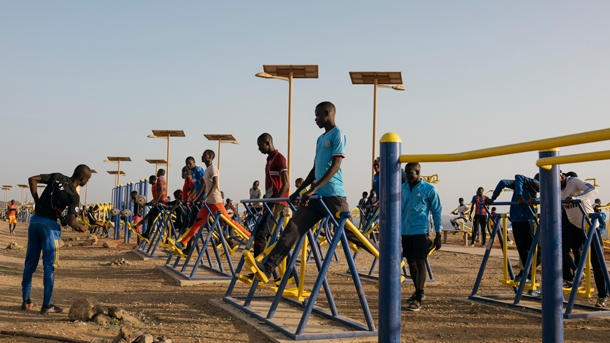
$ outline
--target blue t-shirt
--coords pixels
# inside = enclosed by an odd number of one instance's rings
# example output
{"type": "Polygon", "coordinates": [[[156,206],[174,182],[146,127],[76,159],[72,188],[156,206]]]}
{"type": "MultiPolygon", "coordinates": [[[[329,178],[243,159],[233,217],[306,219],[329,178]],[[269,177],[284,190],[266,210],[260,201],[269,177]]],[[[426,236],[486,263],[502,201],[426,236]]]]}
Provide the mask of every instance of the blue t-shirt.
{"type": "Polygon", "coordinates": [[[191,170],[191,176],[194,186],[195,189],[195,193],[198,194],[202,186],[202,184],[201,179],[204,178],[205,172],[203,168],[199,166],[196,166],[195,169],[191,170]]]}
{"type": "MultiPolygon", "coordinates": [[[[346,138],[342,131],[337,126],[330,131],[321,135],[318,139],[316,145],[315,168],[315,179],[319,181],[331,166],[333,156],[340,156],[345,158],[345,150],[346,138]]],[[[346,194],[342,178],[342,172],[341,167],[339,169],[328,182],[321,186],[315,193],[324,197],[337,196],[346,197],[346,194]]]]}

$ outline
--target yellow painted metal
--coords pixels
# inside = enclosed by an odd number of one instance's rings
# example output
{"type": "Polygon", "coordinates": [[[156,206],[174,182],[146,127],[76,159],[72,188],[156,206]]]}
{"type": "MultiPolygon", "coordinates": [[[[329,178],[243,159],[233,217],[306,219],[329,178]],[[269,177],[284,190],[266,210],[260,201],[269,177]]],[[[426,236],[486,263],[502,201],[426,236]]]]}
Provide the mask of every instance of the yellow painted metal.
{"type": "Polygon", "coordinates": [[[395,143],[401,143],[402,141],[400,137],[397,134],[393,133],[387,133],[383,135],[380,140],[380,143],[390,142],[390,143],[394,142],[395,143]]]}
{"type": "Polygon", "coordinates": [[[504,278],[499,280],[501,284],[508,284],[512,282],[513,281],[509,279],[508,267],[508,263],[507,230],[507,219],[506,214],[501,214],[501,217],[503,225],[502,229],[503,239],[503,243],[502,247],[503,253],[503,266],[504,278]]]}
{"type": "Polygon", "coordinates": [[[586,162],[610,159],[610,150],[606,150],[608,151],[603,151],[587,153],[561,156],[549,157],[538,159],[536,163],[537,166],[544,169],[549,170],[551,169],[553,165],[586,162]]]}
{"type": "Polygon", "coordinates": [[[400,155],[400,163],[415,162],[450,162],[476,159],[535,151],[595,142],[607,140],[610,140],[610,129],[604,129],[587,132],[551,138],[490,148],[451,154],[430,154],[408,155],[400,155]]]}

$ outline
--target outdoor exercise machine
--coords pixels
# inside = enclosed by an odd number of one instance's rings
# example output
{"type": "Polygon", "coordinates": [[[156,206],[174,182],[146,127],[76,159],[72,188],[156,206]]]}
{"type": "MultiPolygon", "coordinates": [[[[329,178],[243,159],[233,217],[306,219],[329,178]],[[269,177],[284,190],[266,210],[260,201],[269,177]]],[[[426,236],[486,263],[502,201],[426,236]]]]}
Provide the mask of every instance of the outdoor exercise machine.
{"type": "MultiPolygon", "coordinates": [[[[316,195],[308,198],[310,202],[319,201],[322,207],[326,209],[328,217],[336,227],[335,233],[330,242],[326,256],[333,256],[340,241],[352,274],[356,293],[359,297],[360,305],[367,324],[363,324],[339,315],[326,275],[331,262],[330,257],[322,261],[317,243],[313,245],[314,237],[310,229],[301,237],[289,256],[279,286],[273,288],[276,296],[255,295],[259,285],[260,274],[255,274],[255,278],[245,282],[251,285],[247,296],[239,296],[233,295],[234,287],[243,268],[252,272],[256,270],[252,266],[254,259],[246,250],[236,269],[236,273],[231,282],[223,300],[229,304],[267,324],[274,329],[295,340],[342,338],[375,336],[377,333],[363,288],[353,260],[344,230],[349,229],[366,245],[373,251],[377,252],[347,218],[351,217],[349,212],[336,213],[336,217],[329,212],[321,197],[316,195]],[[294,280],[300,285],[296,293],[286,289],[287,284],[293,276],[299,251],[305,252],[307,243],[313,253],[318,271],[318,275],[310,292],[303,289],[306,263],[301,263],[299,280],[294,280]],[[355,331],[345,331],[330,333],[304,333],[312,312],[355,329],[355,331]],[[294,332],[274,317],[281,300],[304,309],[294,332]],[[316,300],[323,287],[330,311],[315,306],[316,300]],[[260,311],[254,308],[254,303],[265,308],[260,311]]],[[[259,202],[276,202],[290,200],[287,198],[255,199],[259,202]]],[[[270,252],[273,248],[273,244],[267,247],[265,254],[270,252]]],[[[252,200],[241,200],[246,203],[252,200]]],[[[264,261],[263,257],[260,262],[264,261]]]]}
{"type": "Polygon", "coordinates": [[[214,281],[231,280],[235,271],[233,262],[231,257],[240,246],[242,241],[249,239],[250,232],[244,233],[219,211],[217,213],[213,213],[205,202],[194,204],[192,210],[199,212],[199,208],[203,207],[208,210],[209,215],[205,223],[193,237],[190,243],[191,247],[187,254],[183,254],[180,250],[176,249],[174,241],[181,241],[188,232],[187,230],[182,237],[172,239],[168,237],[169,249],[171,252],[164,266],[166,268],[173,271],[189,281],[214,281]],[[240,243],[232,247],[229,244],[228,228],[226,232],[223,228],[223,224],[227,225],[232,228],[240,243]],[[201,267],[214,272],[219,275],[208,275],[200,276],[196,273],[201,267]],[[209,250],[212,250],[214,257],[214,261],[211,255],[209,250]],[[228,271],[225,267],[225,262],[228,267],[228,271]]]}
{"type": "MultiPolygon", "coordinates": [[[[476,281],[469,299],[504,305],[512,307],[529,309],[536,312],[541,312],[540,308],[521,303],[522,296],[528,300],[539,301],[541,298],[522,294],[524,289],[535,290],[540,286],[536,281],[536,265],[533,261],[537,261],[538,247],[540,232],[537,219],[533,228],[535,230],[534,237],[527,260],[524,266],[521,281],[516,280],[512,266],[508,257],[506,241],[507,233],[507,215],[498,213],[493,219],[494,227],[491,234],[490,241],[482,262],[476,281]],[[505,285],[513,287],[514,294],[477,295],[478,289],[480,285],[490,253],[490,249],[497,235],[503,248],[503,278],[498,281],[505,285]],[[531,276],[531,280],[523,282],[527,279],[528,272],[531,276]],[[513,303],[509,301],[514,297],[513,303]],[[502,220],[504,225],[499,225],[502,220]]],[[[574,285],[579,285],[584,270],[585,274],[585,285],[581,287],[563,288],[563,293],[569,294],[569,300],[565,304],[564,318],[576,318],[600,316],[610,316],[610,309],[598,308],[593,306],[575,303],[576,296],[592,298],[594,290],[591,286],[590,255],[591,243],[600,257],[606,284],[610,285],[610,281],[601,246],[601,239],[592,227],[598,222],[600,214],[590,214],[590,219],[586,214],[582,206],[581,200],[572,200],[572,203],[577,204],[583,215],[583,227],[589,227],[582,232],[586,238],[581,259],[574,278],[574,285]],[[573,312],[574,307],[584,310],[577,313],[573,312]]],[[[517,205],[517,202],[493,202],[495,206],[510,205],[517,205]]]]}
{"type": "Polygon", "coordinates": [[[562,267],[562,240],[560,226],[561,222],[559,164],[571,163],[610,159],[610,151],[596,152],[563,156],[559,156],[559,147],[610,140],[610,128],[589,132],[510,145],[453,154],[407,155],[401,155],[401,139],[396,133],[386,133],[381,140],[381,166],[380,188],[382,189],[380,203],[380,245],[384,247],[380,255],[380,294],[385,295],[379,298],[379,342],[400,342],[400,305],[401,301],[400,274],[400,262],[402,258],[400,247],[401,218],[400,205],[400,175],[401,163],[416,162],[453,162],[534,151],[539,151],[539,158],[536,164],[540,169],[541,200],[540,207],[540,231],[542,254],[542,338],[543,342],[563,342],[563,310],[562,267]]]}
{"type": "Polygon", "coordinates": [[[147,179],[142,179],[136,183],[132,182],[128,182],[125,186],[120,184],[112,189],[111,198],[111,203],[115,206],[110,210],[110,214],[114,217],[114,239],[116,240],[120,239],[121,231],[124,232],[123,238],[125,243],[131,243],[131,234],[136,232],[131,227],[133,220],[133,215],[132,211],[133,207],[133,203],[130,192],[135,191],[146,199],[148,187],[147,186],[147,179]]]}

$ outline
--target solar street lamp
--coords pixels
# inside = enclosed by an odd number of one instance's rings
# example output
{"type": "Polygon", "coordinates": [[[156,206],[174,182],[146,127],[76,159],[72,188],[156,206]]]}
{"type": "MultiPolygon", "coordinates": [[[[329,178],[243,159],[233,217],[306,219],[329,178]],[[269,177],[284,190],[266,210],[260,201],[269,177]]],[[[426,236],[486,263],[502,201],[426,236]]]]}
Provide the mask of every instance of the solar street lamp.
{"type": "Polygon", "coordinates": [[[287,156],[288,178],[290,183],[291,167],[291,158],[292,110],[293,78],[318,78],[318,65],[263,65],[264,72],[258,73],[255,76],[268,79],[277,79],[287,81],[289,82],[289,97],[288,120],[288,147],[287,156]]]}
{"type": "MultiPolygon", "coordinates": [[[[377,115],[377,88],[386,88],[403,91],[406,89],[402,85],[402,79],[401,72],[350,72],[350,76],[352,84],[357,85],[370,84],[374,85],[374,96],[373,119],[373,138],[372,161],[375,161],[376,157],[376,147],[377,141],[376,137],[377,115]]],[[[372,170],[372,180],[374,176],[374,170],[372,170]]]]}

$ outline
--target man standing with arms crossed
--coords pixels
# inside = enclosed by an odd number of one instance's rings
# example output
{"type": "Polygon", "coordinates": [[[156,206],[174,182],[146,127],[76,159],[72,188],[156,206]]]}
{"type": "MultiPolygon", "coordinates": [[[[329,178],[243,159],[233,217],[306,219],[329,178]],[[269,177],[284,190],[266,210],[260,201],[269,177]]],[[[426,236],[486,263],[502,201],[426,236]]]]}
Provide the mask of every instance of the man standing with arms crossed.
{"type": "Polygon", "coordinates": [[[57,220],[67,206],[67,224],[81,232],[86,232],[86,227],[76,221],[76,215],[80,200],[76,187],[86,185],[91,176],[91,169],[85,165],[78,165],[70,178],[59,173],[36,175],[28,179],[29,187],[35,203],[35,212],[31,219],[28,231],[28,243],[22,282],[23,301],[21,310],[31,310],[35,305],[30,299],[32,276],[36,270],[42,250],[44,271],[44,296],[41,314],[60,313],[63,309],[51,304],[54,280],[54,273],[58,264],[58,251],[61,228],[57,220]],[[39,199],[37,192],[38,183],[48,184],[39,199]]]}
{"type": "MultiPolygon", "coordinates": [[[[263,133],[258,137],[257,142],[258,148],[261,153],[268,155],[265,170],[265,198],[281,198],[288,197],[289,193],[289,188],[288,171],[285,158],[273,145],[273,139],[271,135],[267,133],[263,133]]],[[[264,251],[269,231],[273,232],[273,229],[267,227],[267,222],[269,213],[265,210],[259,227],[256,232],[254,243],[254,258],[264,251]]],[[[268,203],[267,205],[274,214],[275,218],[278,219],[280,214],[288,204],[284,201],[276,203],[268,203]]]]}

